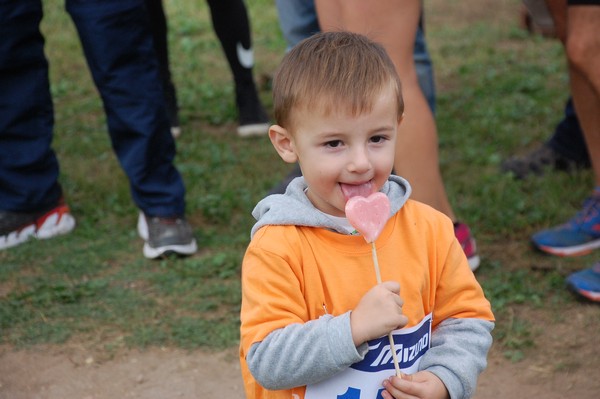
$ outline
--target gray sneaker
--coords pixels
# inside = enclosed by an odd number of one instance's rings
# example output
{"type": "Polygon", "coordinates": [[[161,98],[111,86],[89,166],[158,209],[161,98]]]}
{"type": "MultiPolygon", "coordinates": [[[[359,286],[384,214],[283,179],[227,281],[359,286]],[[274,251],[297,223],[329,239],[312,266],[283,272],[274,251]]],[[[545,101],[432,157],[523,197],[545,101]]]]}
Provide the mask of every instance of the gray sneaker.
{"type": "Polygon", "coordinates": [[[177,218],[147,217],[140,212],[137,226],[139,235],[145,242],[143,249],[143,253],[146,258],[153,259],[173,253],[179,255],[187,256],[194,254],[197,250],[197,244],[191,227],[187,221],[183,218],[177,218]]]}

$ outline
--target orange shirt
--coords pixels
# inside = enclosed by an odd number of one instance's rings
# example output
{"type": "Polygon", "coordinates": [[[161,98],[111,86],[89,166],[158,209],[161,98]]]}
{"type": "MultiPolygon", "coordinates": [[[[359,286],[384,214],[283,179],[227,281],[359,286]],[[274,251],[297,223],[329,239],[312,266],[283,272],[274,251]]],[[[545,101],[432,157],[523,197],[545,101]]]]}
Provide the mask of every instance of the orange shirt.
{"type": "MultiPolygon", "coordinates": [[[[327,312],[335,316],[353,309],[365,293],[376,284],[371,248],[362,237],[344,235],[319,228],[296,226],[267,226],[260,229],[253,238],[244,257],[242,272],[241,344],[240,355],[244,380],[248,398],[292,398],[293,393],[303,398],[304,387],[278,391],[264,390],[253,378],[246,365],[245,358],[251,345],[262,340],[271,332],[293,323],[302,323],[319,318],[327,312]]],[[[404,301],[403,311],[409,319],[408,327],[416,325],[428,314],[433,314],[432,332],[441,321],[451,318],[475,318],[494,321],[490,305],[469,267],[464,252],[455,238],[451,222],[443,215],[420,203],[409,200],[388,222],[376,242],[377,253],[383,281],[393,280],[399,282],[401,287],[400,295],[404,301]]]]}

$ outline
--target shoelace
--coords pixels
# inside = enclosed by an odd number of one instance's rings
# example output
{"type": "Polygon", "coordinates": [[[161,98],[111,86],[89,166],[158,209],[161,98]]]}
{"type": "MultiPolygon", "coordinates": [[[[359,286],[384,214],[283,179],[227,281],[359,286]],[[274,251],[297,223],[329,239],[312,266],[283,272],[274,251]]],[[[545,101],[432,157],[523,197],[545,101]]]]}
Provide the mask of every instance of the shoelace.
{"type": "Polygon", "coordinates": [[[576,214],[571,220],[569,224],[573,226],[580,226],[592,219],[596,217],[596,218],[600,219],[600,196],[594,195],[586,199],[583,204],[583,209],[576,214]]]}

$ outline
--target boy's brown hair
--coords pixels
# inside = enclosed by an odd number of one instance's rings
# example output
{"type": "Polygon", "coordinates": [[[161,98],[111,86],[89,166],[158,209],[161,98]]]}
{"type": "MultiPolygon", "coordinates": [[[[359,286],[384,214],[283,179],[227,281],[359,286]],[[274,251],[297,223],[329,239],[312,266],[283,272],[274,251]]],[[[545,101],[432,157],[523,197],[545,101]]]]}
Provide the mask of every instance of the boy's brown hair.
{"type": "Polygon", "coordinates": [[[292,109],[307,109],[316,107],[326,115],[338,108],[345,106],[352,115],[358,115],[371,109],[376,96],[389,86],[396,92],[399,119],[403,116],[404,106],[401,90],[401,84],[394,65],[383,47],[360,34],[342,31],[318,33],[304,40],[294,47],[283,59],[275,74],[273,82],[273,104],[276,123],[288,130],[293,123],[291,113],[292,109]]]}

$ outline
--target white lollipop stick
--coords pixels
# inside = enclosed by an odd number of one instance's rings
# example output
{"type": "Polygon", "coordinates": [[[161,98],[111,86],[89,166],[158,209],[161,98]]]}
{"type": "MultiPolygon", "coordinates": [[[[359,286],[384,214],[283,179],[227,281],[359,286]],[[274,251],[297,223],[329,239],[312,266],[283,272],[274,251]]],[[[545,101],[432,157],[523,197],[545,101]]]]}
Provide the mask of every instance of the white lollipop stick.
{"type": "MultiPolygon", "coordinates": [[[[400,370],[399,364],[396,352],[392,333],[390,332],[388,336],[389,341],[395,368],[397,376],[401,377],[402,373],[400,370]]],[[[376,275],[378,285],[382,282],[381,279],[376,250],[375,242],[371,242],[372,250],[372,254],[376,275]]]]}

